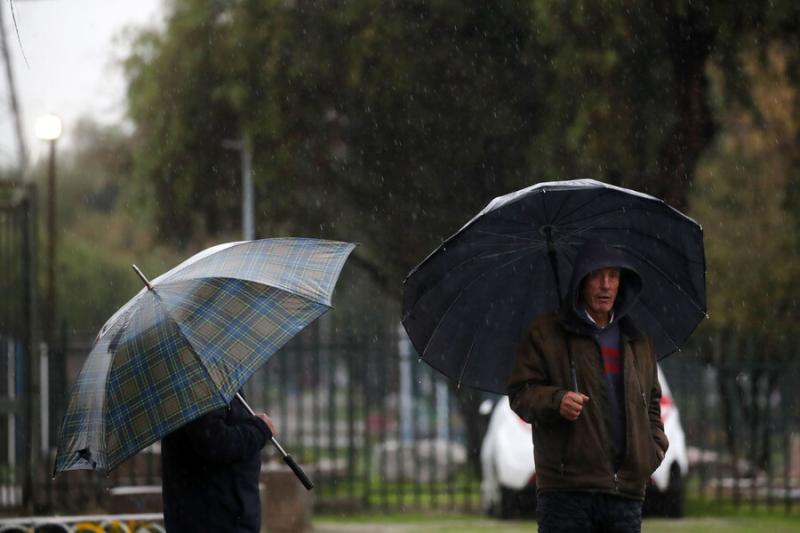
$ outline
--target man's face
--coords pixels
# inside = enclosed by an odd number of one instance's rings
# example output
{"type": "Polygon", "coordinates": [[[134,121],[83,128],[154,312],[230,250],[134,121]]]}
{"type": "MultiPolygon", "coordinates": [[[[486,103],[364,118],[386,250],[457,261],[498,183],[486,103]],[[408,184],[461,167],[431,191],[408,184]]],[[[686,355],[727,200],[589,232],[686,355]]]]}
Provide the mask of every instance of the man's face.
{"type": "Polygon", "coordinates": [[[599,316],[605,317],[612,311],[619,287],[620,281],[620,270],[617,268],[604,268],[590,273],[583,279],[581,293],[582,299],[590,314],[595,318],[599,316]]]}

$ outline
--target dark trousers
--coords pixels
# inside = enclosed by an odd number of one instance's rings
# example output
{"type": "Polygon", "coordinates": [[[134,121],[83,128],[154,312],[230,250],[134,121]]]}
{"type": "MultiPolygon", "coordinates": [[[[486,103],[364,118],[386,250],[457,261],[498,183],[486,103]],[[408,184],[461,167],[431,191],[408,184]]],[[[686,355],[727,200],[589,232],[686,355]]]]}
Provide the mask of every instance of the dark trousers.
{"type": "Polygon", "coordinates": [[[538,533],[641,533],[642,502],[606,494],[600,494],[573,492],[557,492],[538,495],[537,505],[538,533]]]}

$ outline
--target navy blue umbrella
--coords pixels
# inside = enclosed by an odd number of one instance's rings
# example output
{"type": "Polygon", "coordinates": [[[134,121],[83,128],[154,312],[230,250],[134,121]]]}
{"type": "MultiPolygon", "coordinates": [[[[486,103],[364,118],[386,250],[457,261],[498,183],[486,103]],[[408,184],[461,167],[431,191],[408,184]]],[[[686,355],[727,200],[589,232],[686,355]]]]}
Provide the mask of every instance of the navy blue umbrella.
{"type": "Polygon", "coordinates": [[[504,395],[517,347],[530,321],[544,313],[558,309],[564,298],[577,251],[586,240],[599,240],[623,252],[643,278],[643,291],[629,315],[652,340],[660,359],[680,348],[706,314],[705,261],[702,228],[697,222],[653,196],[591,180],[544,182],[495,199],[416,267],[405,280],[402,322],[419,356],[434,368],[463,385],[504,395]]]}

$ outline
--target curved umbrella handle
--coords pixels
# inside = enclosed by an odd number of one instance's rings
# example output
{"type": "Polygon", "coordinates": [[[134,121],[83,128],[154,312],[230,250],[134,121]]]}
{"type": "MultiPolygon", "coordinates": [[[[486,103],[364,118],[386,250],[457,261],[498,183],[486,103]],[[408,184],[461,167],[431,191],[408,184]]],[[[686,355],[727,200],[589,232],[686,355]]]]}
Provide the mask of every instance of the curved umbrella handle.
{"type": "MultiPolygon", "coordinates": [[[[315,486],[313,484],[302,469],[290,454],[288,454],[274,437],[271,437],[271,441],[282,455],[284,461],[291,469],[307,490],[311,490],[315,486]]],[[[237,392],[236,397],[245,407],[251,415],[256,416],[253,410],[241,395],[237,392]]]]}

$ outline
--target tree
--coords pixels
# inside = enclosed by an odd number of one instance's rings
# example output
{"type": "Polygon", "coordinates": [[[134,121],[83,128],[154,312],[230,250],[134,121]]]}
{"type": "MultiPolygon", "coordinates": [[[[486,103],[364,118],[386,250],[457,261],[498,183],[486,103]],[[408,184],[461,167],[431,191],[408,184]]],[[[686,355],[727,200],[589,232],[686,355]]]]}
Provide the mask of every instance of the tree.
{"type": "MultiPolygon", "coordinates": [[[[740,456],[743,447],[736,437],[736,428],[743,428],[749,432],[749,458],[752,465],[765,470],[769,469],[772,407],[770,399],[778,388],[786,363],[793,355],[792,344],[800,333],[800,282],[800,231],[793,204],[793,193],[797,188],[796,151],[788,148],[797,146],[800,132],[798,125],[798,89],[789,70],[797,55],[797,50],[773,44],[762,59],[747,53],[743,75],[747,79],[752,97],[748,105],[732,103],[720,95],[716,112],[723,127],[722,134],[698,167],[696,186],[691,196],[692,214],[705,223],[711,317],[710,326],[725,337],[724,348],[703,350],[706,361],[716,369],[727,434],[727,445],[734,460],[740,456]]],[[[719,69],[715,75],[717,88],[725,81],[719,69]]]]}
{"type": "Polygon", "coordinates": [[[238,157],[222,145],[245,132],[254,139],[259,233],[300,232],[362,241],[357,257],[394,296],[409,269],[493,197],[537,181],[591,176],[661,195],[678,208],[685,208],[694,168],[718,128],[710,109],[707,67],[712,60],[727,73],[724,89],[729,101],[748,102],[751,96],[740,72],[742,49],[761,53],[768,42],[797,39],[788,21],[796,9],[788,1],[767,9],[765,3],[688,2],[684,0],[632,6],[622,1],[564,3],[544,0],[495,6],[448,1],[309,3],[245,0],[225,4],[186,0],[174,0],[165,30],[141,33],[127,62],[130,108],[141,144],[136,160],[137,176],[148,185],[164,237],[181,243],[238,226],[238,157]]]}
{"type": "MultiPolygon", "coordinates": [[[[101,125],[87,118],[82,118],[77,123],[70,137],[74,141],[60,148],[57,194],[58,242],[56,279],[58,308],[57,326],[66,326],[71,335],[80,341],[93,339],[99,329],[117,308],[141,289],[141,283],[131,268],[131,263],[138,263],[147,273],[156,274],[177,263],[177,255],[168,248],[155,242],[150,235],[151,222],[146,211],[139,210],[131,177],[133,165],[133,139],[118,127],[101,125]]],[[[32,173],[40,182],[39,190],[45,190],[46,168],[43,161],[32,173]]],[[[39,224],[40,231],[45,231],[45,224],[39,224]]],[[[37,292],[41,297],[46,292],[41,290],[37,292]]]]}
{"type": "Polygon", "coordinates": [[[748,105],[750,83],[739,74],[744,50],[759,56],[771,42],[796,42],[796,4],[786,1],[745,3],[675,1],[633,4],[619,0],[565,3],[549,0],[496,4],[459,2],[455,0],[392,2],[295,2],[244,0],[229,3],[174,0],[164,30],[141,33],[127,62],[130,107],[141,148],[136,157],[137,176],[149,187],[163,237],[181,244],[238,226],[236,160],[222,141],[245,133],[254,139],[259,236],[293,232],[362,242],[354,257],[393,298],[401,295],[401,282],[410,269],[496,195],[542,180],[593,177],[654,193],[684,209],[698,160],[705,153],[719,127],[710,109],[708,66],[712,62],[726,73],[725,100],[748,105]]]}

